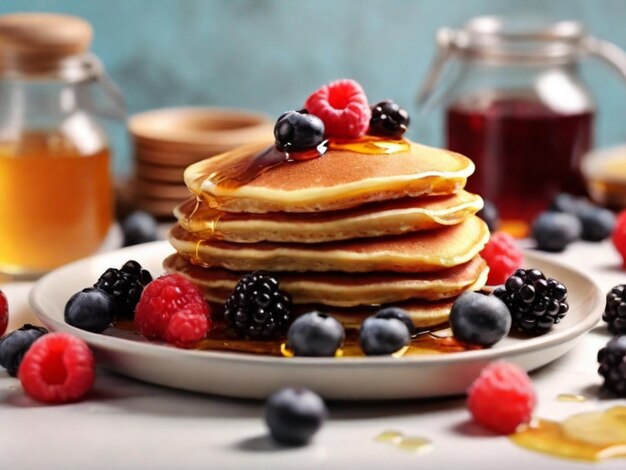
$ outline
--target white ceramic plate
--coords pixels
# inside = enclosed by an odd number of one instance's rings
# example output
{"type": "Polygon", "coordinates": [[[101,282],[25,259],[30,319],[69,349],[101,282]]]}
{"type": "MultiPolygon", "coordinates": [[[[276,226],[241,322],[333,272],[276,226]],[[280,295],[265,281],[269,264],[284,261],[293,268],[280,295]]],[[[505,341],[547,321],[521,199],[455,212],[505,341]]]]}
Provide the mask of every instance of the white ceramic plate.
{"type": "Polygon", "coordinates": [[[41,278],[31,292],[30,303],[40,320],[51,330],[69,332],[84,339],[93,349],[100,363],[109,369],[134,378],[161,385],[200,392],[246,398],[265,398],[272,392],[284,386],[303,386],[315,390],[326,398],[347,400],[419,398],[462,394],[484,366],[491,361],[502,359],[515,363],[529,371],[549,363],[571,349],[577,340],[597,323],[604,306],[604,295],[598,286],[584,274],[533,253],[526,253],[526,266],[540,268],[546,275],[559,279],[569,288],[570,311],[563,321],[548,334],[530,339],[507,338],[490,349],[435,355],[413,356],[401,358],[384,357],[346,358],[292,358],[268,357],[237,353],[185,350],[146,341],[131,333],[117,337],[83,331],[66,324],[63,319],[64,305],[72,294],[92,284],[107,267],[122,265],[127,259],[135,259],[155,275],[162,273],[161,262],[173,249],[165,242],[155,242],[88,258],[63,267],[41,278]]]}

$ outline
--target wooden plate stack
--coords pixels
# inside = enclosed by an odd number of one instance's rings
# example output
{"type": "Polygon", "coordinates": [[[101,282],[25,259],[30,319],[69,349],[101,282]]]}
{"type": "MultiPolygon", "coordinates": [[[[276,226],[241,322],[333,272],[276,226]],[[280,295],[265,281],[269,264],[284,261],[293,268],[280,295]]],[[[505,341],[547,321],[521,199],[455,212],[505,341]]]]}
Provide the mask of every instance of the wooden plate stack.
{"type": "Polygon", "coordinates": [[[134,147],[135,171],[131,185],[134,205],[158,217],[170,217],[174,207],[190,195],[183,181],[183,172],[187,166],[198,161],[224,152],[241,145],[262,141],[272,141],[273,123],[266,115],[240,110],[216,108],[170,108],[141,113],[131,117],[129,121],[129,129],[134,147]]]}

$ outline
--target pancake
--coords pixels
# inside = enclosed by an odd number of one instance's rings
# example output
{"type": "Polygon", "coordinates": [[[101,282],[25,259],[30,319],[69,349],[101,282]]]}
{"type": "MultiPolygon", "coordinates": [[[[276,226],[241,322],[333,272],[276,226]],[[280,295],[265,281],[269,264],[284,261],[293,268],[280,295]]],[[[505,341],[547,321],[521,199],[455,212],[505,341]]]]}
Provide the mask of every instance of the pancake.
{"type": "Polygon", "coordinates": [[[184,174],[185,182],[192,192],[202,197],[214,208],[228,212],[262,213],[271,212],[310,212],[335,210],[353,207],[369,202],[425,195],[446,195],[455,193],[464,187],[466,180],[474,171],[474,165],[471,160],[459,154],[405,141],[408,150],[371,154],[354,151],[330,147],[322,157],[277,165],[260,174],[250,181],[238,186],[216,184],[218,168],[244,168],[251,158],[264,150],[268,144],[251,145],[199,162],[188,167],[184,174]]]}
{"type": "Polygon", "coordinates": [[[201,238],[223,240],[238,243],[254,243],[263,241],[297,243],[315,243],[358,238],[394,235],[436,228],[442,225],[451,225],[459,223],[482,208],[483,202],[479,196],[461,190],[460,193],[448,196],[413,198],[407,198],[371,203],[357,208],[340,211],[302,214],[292,213],[252,214],[239,214],[223,212],[212,209],[201,199],[191,198],[176,208],[174,213],[183,229],[196,234],[201,238]]]}
{"type": "Polygon", "coordinates": [[[489,232],[485,223],[476,216],[472,216],[462,223],[444,228],[401,235],[315,244],[282,244],[263,242],[245,245],[216,240],[204,240],[176,225],[170,233],[170,242],[180,255],[194,264],[209,267],[219,266],[236,271],[253,271],[259,269],[270,271],[331,271],[354,272],[384,271],[405,272],[425,272],[436,271],[466,263],[480,252],[488,240],[489,232]]]}
{"type": "MultiPolygon", "coordinates": [[[[276,273],[275,277],[280,281],[282,289],[289,294],[294,304],[313,303],[343,307],[399,302],[410,299],[438,300],[457,296],[467,290],[481,289],[485,284],[488,271],[486,263],[479,255],[466,263],[437,273],[363,273],[347,275],[343,273],[276,273]]],[[[164,261],[163,266],[166,272],[182,274],[203,290],[205,296],[209,301],[224,302],[233,291],[242,274],[219,268],[202,268],[191,264],[178,255],[172,255],[164,261]]]]}

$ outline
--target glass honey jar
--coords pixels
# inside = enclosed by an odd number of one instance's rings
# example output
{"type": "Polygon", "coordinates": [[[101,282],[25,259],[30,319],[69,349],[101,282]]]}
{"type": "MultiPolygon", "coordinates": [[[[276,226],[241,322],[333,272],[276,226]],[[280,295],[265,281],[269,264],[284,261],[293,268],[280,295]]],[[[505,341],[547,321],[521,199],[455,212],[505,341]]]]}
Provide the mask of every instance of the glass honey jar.
{"type": "Polygon", "coordinates": [[[103,106],[119,116],[123,109],[123,101],[115,86],[107,79],[99,62],[89,51],[92,34],[91,26],[84,20],[70,16],[39,13],[0,15],[0,272],[15,276],[37,276],[63,264],[96,252],[105,242],[113,224],[113,199],[110,146],[105,132],[96,118],[99,102],[110,101],[103,106]]]}
{"type": "Polygon", "coordinates": [[[494,202],[499,209],[506,229],[514,234],[525,235],[530,221],[547,206],[558,192],[565,191],[580,194],[585,190],[580,168],[582,156],[593,147],[596,104],[580,72],[579,63],[587,57],[596,57],[608,64],[626,79],[626,54],[615,45],[588,35],[581,23],[574,21],[550,21],[526,18],[505,19],[500,17],[487,16],[472,19],[460,28],[441,28],[437,34],[438,54],[420,92],[419,101],[423,112],[431,115],[430,119],[424,117],[423,122],[441,121],[445,147],[469,156],[476,163],[476,173],[468,180],[468,189],[494,202]],[[440,118],[431,117],[434,112],[439,112],[440,118]]]}

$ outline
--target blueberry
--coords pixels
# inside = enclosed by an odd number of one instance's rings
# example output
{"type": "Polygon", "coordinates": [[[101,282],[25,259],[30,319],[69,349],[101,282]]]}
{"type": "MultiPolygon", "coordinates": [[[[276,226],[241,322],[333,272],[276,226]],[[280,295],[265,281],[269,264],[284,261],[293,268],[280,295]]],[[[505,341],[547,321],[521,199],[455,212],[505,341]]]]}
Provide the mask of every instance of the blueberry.
{"type": "Polygon", "coordinates": [[[124,246],[130,246],[155,241],[159,239],[157,222],[155,218],[147,212],[139,211],[135,211],[126,217],[122,223],[122,229],[124,236],[124,246]]]}
{"type": "Polygon", "coordinates": [[[345,338],[345,333],[343,327],[335,318],[319,312],[315,311],[301,316],[294,321],[290,327],[287,334],[287,347],[297,356],[328,357],[335,356],[336,351],[341,347],[345,338]]]}
{"type": "Polygon", "coordinates": [[[389,319],[393,318],[402,321],[406,325],[410,335],[413,335],[415,332],[415,327],[407,311],[401,308],[397,307],[387,307],[378,311],[374,316],[376,318],[389,319]]]}
{"type": "Polygon", "coordinates": [[[484,204],[482,209],[475,214],[480,217],[487,225],[490,231],[491,232],[495,232],[498,228],[500,220],[499,217],[499,212],[497,208],[494,203],[488,200],[484,200],[484,204]]]}
{"type": "Polygon", "coordinates": [[[505,303],[497,297],[489,296],[474,292],[466,292],[456,299],[451,310],[449,320],[454,337],[465,343],[489,347],[495,344],[508,334],[512,323],[512,317],[505,303]]]}
{"type": "Polygon", "coordinates": [[[584,206],[588,205],[587,201],[583,198],[580,198],[568,193],[560,193],[555,196],[548,210],[552,212],[562,212],[571,214],[575,214],[584,206]]]}
{"type": "Polygon", "coordinates": [[[6,368],[9,374],[14,377],[16,376],[20,365],[25,354],[32,344],[41,336],[49,332],[46,328],[25,324],[20,328],[11,332],[0,338],[0,366],[6,368]]]}
{"type": "Polygon", "coordinates": [[[554,212],[544,212],[538,216],[533,223],[532,230],[532,235],[536,242],[539,250],[555,252],[563,251],[570,243],[579,239],[582,232],[582,227],[579,219],[574,215],[568,213],[554,212]]]}
{"type": "Polygon", "coordinates": [[[315,393],[307,389],[287,388],[279,391],[270,396],[266,404],[265,415],[266,424],[269,428],[272,438],[279,443],[287,445],[302,445],[308,443],[322,425],[328,414],[324,401],[315,393]]]}
{"type": "Polygon", "coordinates": [[[582,239],[589,241],[601,241],[607,238],[612,234],[616,221],[615,215],[610,210],[590,205],[581,209],[576,213],[582,225],[582,239]]]}
{"type": "Polygon", "coordinates": [[[393,353],[408,345],[410,341],[410,335],[407,326],[400,320],[393,318],[387,319],[383,318],[369,317],[362,323],[359,336],[359,342],[363,352],[367,355],[388,355],[393,353]]]}
{"type": "Polygon", "coordinates": [[[73,295],[68,301],[65,307],[64,316],[66,323],[78,328],[95,333],[99,333],[108,328],[114,319],[116,308],[116,303],[110,295],[99,289],[91,288],[87,288],[73,295]]]}
{"type": "Polygon", "coordinates": [[[275,143],[279,149],[287,151],[300,151],[314,148],[323,142],[325,129],[323,123],[320,118],[305,111],[288,111],[280,116],[277,121],[274,128],[275,143]]]}

